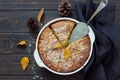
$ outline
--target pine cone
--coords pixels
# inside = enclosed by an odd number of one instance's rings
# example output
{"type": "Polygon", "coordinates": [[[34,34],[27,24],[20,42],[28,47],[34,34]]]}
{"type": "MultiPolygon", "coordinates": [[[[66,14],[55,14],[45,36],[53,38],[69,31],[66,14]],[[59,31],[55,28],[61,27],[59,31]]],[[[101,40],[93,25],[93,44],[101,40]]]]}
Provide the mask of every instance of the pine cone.
{"type": "Polygon", "coordinates": [[[27,23],[27,26],[32,30],[39,28],[38,27],[38,21],[34,18],[30,18],[27,23]]]}
{"type": "Polygon", "coordinates": [[[71,10],[71,5],[69,1],[65,0],[67,1],[61,1],[58,7],[59,14],[62,16],[69,16],[71,12],[72,8],[71,10]]]}

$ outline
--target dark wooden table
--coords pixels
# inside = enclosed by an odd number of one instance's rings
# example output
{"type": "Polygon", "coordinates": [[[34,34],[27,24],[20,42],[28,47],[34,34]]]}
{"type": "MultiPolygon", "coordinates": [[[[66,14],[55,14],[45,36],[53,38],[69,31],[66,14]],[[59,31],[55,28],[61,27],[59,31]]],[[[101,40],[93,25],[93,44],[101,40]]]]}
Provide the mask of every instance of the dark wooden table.
{"type": "MultiPolygon", "coordinates": [[[[39,68],[35,62],[33,57],[33,53],[35,48],[35,42],[37,35],[38,32],[35,33],[30,31],[30,30],[27,26],[27,21],[30,17],[35,18],[37,18],[37,15],[39,11],[41,8],[45,8],[45,13],[41,23],[44,25],[44,24],[53,19],[60,17],[58,14],[57,9],[58,3],[61,1],[59,0],[0,0],[0,80],[82,80],[80,79],[82,75],[83,74],[77,74],[70,76],[64,77],[56,75],[50,72],[43,68],[39,68]],[[30,60],[30,63],[26,71],[22,71],[21,64],[20,66],[20,61],[23,56],[28,56],[30,60]],[[27,40],[30,44],[31,42],[32,46],[29,46],[29,44],[24,48],[20,48],[16,46],[17,43],[22,40],[27,40]]],[[[112,4],[115,4],[116,8],[115,23],[119,25],[117,26],[120,26],[120,0],[110,0],[111,5],[112,4]]],[[[73,12],[71,16],[69,17],[73,18],[76,18],[77,16],[73,8],[73,12]]],[[[75,1],[85,2],[85,0],[72,0],[75,1]]],[[[99,0],[95,0],[95,3],[99,2],[97,1],[99,0]]],[[[40,26],[38,30],[42,29],[41,28],[40,26]]],[[[119,78],[116,80],[120,80],[119,78]]]]}

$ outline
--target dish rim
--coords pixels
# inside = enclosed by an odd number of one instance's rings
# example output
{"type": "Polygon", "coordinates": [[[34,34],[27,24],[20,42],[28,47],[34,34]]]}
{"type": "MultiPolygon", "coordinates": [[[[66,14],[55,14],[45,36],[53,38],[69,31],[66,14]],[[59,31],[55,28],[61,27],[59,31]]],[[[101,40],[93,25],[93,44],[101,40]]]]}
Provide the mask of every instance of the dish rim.
{"type": "Polygon", "coordinates": [[[41,30],[39,32],[37,36],[36,43],[36,47],[34,52],[34,56],[35,60],[39,67],[43,67],[52,72],[59,75],[70,75],[75,73],[79,71],[85,67],[89,61],[92,55],[93,46],[95,39],[95,35],[91,27],[88,25],[89,31],[88,36],[89,34],[90,41],[91,45],[90,43],[91,47],[90,45],[90,53],[87,60],[85,62],[82,66],[75,70],[67,73],[58,72],[51,69],[47,66],[46,66],[40,57],[38,50],[38,41],[40,36],[44,29],[50,25],[51,24],[58,21],[64,20],[68,20],[73,21],[77,23],[79,23],[79,21],[75,19],[66,17],[62,18],[57,18],[52,20],[45,24],[41,30]]]}

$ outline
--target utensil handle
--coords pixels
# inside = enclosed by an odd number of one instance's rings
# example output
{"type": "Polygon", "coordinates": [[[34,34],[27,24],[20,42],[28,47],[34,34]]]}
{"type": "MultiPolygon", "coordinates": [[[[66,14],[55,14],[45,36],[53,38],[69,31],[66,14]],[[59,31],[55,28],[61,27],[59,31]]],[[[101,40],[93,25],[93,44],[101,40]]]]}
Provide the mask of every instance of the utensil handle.
{"type": "Polygon", "coordinates": [[[39,56],[39,54],[37,50],[38,49],[35,49],[34,54],[34,58],[39,67],[45,67],[45,66],[41,60],[39,56]]]}
{"type": "Polygon", "coordinates": [[[102,0],[99,5],[98,7],[91,17],[87,22],[87,25],[99,12],[108,4],[108,0],[102,0]]]}

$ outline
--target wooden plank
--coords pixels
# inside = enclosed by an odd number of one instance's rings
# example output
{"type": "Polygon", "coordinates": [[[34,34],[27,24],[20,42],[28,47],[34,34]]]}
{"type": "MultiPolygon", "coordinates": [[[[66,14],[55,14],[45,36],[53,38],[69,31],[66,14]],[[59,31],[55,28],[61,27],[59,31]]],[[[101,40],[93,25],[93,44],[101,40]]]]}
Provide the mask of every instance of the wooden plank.
{"type": "MultiPolygon", "coordinates": [[[[0,64],[3,64],[4,65],[8,63],[9,64],[19,64],[21,59],[23,56],[27,56],[30,60],[30,61],[34,61],[33,54],[17,54],[5,55],[1,55],[0,53],[0,64]]],[[[32,65],[32,62],[31,63],[32,65]]],[[[6,65],[6,67],[7,67],[7,66],[6,65]]]]}
{"type": "Polygon", "coordinates": [[[9,76],[35,76],[36,74],[40,75],[45,76],[52,73],[50,73],[50,72],[45,69],[41,68],[40,69],[34,60],[32,53],[30,56],[29,54],[24,56],[28,56],[30,60],[30,62],[27,69],[24,71],[22,70],[21,65],[20,63],[21,59],[24,55],[16,55],[12,54],[10,55],[0,55],[0,63],[1,61],[0,65],[1,69],[0,67],[0,76],[6,76],[4,75],[9,76]]]}
{"type": "MultiPolygon", "coordinates": [[[[9,4],[5,3],[7,4],[1,4],[0,2],[0,11],[11,11],[11,10],[15,11],[22,10],[29,11],[33,10],[33,11],[37,10],[38,12],[41,8],[45,8],[47,10],[57,10],[59,2],[58,3],[50,4],[46,3],[48,4],[45,4],[41,2],[41,3],[40,5],[38,1],[38,4],[32,4],[34,3],[30,4],[26,3],[19,4],[21,3],[15,4],[9,4]]],[[[115,5],[117,9],[120,9],[120,4],[119,6],[120,2],[114,1],[116,2],[113,1],[112,3],[110,0],[109,4],[111,4],[115,5]]],[[[74,3],[77,2],[79,2],[86,4],[85,1],[81,1],[83,2],[79,1],[71,1],[72,7],[72,9],[76,9],[74,7],[74,3]]],[[[100,3],[98,1],[96,2],[95,0],[95,3],[100,3]]],[[[56,0],[56,1],[57,1],[58,0],[56,0]]]]}
{"type": "MultiPolygon", "coordinates": [[[[9,0],[11,1],[7,0],[0,0],[0,4],[48,4],[48,3],[52,5],[53,4],[57,4],[62,0],[49,0],[51,1],[45,0],[33,0],[35,1],[31,0],[9,0]]],[[[86,2],[88,0],[68,0],[71,2],[75,2],[73,1],[78,2],[86,2]]],[[[109,2],[114,3],[120,3],[120,1],[118,0],[109,0],[109,2]]],[[[102,0],[94,0],[95,3],[97,3],[101,1],[102,0]]]]}
{"type": "Polygon", "coordinates": [[[0,76],[0,79],[3,80],[33,80],[32,77],[33,76],[0,76]]]}
{"type": "MultiPolygon", "coordinates": [[[[48,0],[33,0],[35,1],[31,0],[9,0],[11,1],[7,0],[0,0],[0,4],[4,4],[2,3],[9,4],[48,4],[48,1],[48,0]]],[[[50,1],[49,2],[49,4],[54,4],[59,2],[60,1],[62,0],[52,0],[50,1]]]]}
{"type": "Polygon", "coordinates": [[[72,78],[74,77],[69,78],[65,78],[65,76],[63,79],[63,75],[61,78],[52,77],[51,79],[51,77],[47,78],[45,77],[41,77],[35,78],[31,76],[0,76],[0,79],[3,80],[83,80],[79,77],[80,78],[72,78]]]}
{"type": "Polygon", "coordinates": [[[7,55],[14,54],[25,54],[32,53],[34,51],[35,47],[35,43],[37,34],[27,33],[0,33],[0,54],[6,55],[7,53],[7,55]],[[20,40],[26,40],[28,42],[26,46],[27,47],[23,47],[23,48],[17,46],[18,42],[22,41],[20,40]],[[31,42],[31,48],[29,45],[31,42]]]}
{"type": "MultiPolygon", "coordinates": [[[[1,71],[0,74],[1,75],[13,76],[17,75],[15,76],[22,75],[20,76],[29,75],[33,75],[33,74],[30,69],[31,68],[27,68],[27,70],[26,71],[22,71],[22,69],[20,63],[21,62],[17,63],[0,63],[1,68],[0,71],[1,71]]],[[[13,57],[14,57],[14,56],[13,55],[13,57]]]]}
{"type": "Polygon", "coordinates": [[[34,76],[35,74],[44,75],[42,76],[47,75],[46,72],[49,74],[49,73],[51,73],[46,70],[42,68],[39,68],[34,60],[32,53],[31,55],[27,54],[29,55],[16,55],[12,54],[10,55],[0,55],[0,63],[1,61],[0,65],[1,69],[0,67],[0,76],[5,76],[3,75],[10,76],[34,76]],[[30,62],[27,69],[24,71],[22,70],[20,62],[22,57],[24,56],[28,56],[30,60],[30,62]]]}
{"type": "Polygon", "coordinates": [[[45,8],[47,10],[51,10],[49,9],[53,10],[57,10],[58,6],[58,4],[54,4],[50,5],[46,4],[1,4],[0,7],[0,11],[4,11],[8,10],[6,11],[11,10],[16,11],[20,10],[24,10],[27,11],[31,10],[35,11],[35,10],[39,11],[41,8],[45,8]],[[6,7],[6,5],[7,5],[7,6],[6,7]]]}
{"type": "MultiPolygon", "coordinates": [[[[32,18],[36,18],[37,20],[37,16],[39,11],[1,11],[0,14],[0,30],[1,34],[3,32],[30,32],[29,28],[27,26],[27,20],[32,17],[32,18]]],[[[44,24],[53,19],[60,17],[58,13],[58,11],[45,11],[45,13],[41,23],[44,25],[44,24]]],[[[76,13],[73,11],[72,15],[69,17],[73,18],[76,18],[76,13]]],[[[39,27],[39,29],[40,31],[41,27],[39,27]]]]}
{"type": "MultiPolygon", "coordinates": [[[[48,4],[49,1],[49,4],[55,4],[61,1],[62,0],[50,0],[52,1],[44,0],[33,0],[35,1],[31,0],[20,0],[22,1],[16,0],[9,0],[11,1],[7,0],[0,0],[0,4],[6,3],[9,4],[48,4]]],[[[68,0],[71,1],[75,1],[86,2],[86,0],[68,0]]],[[[119,0],[109,0],[109,2],[119,2],[119,0]]],[[[102,0],[94,0],[94,2],[100,2],[102,0]]]]}
{"type": "Polygon", "coordinates": [[[17,78],[19,80],[20,77],[29,76],[31,76],[33,78],[42,78],[51,80],[53,79],[62,80],[60,79],[65,80],[71,80],[69,79],[76,80],[80,80],[78,79],[82,78],[82,72],[79,72],[75,74],[68,76],[61,76],[54,74],[50,72],[44,68],[42,68],[38,67],[33,58],[33,56],[29,56],[30,60],[30,63],[27,69],[25,70],[27,71],[22,71],[20,63],[20,60],[22,56],[12,55],[6,55],[2,56],[3,57],[5,58],[1,58],[1,56],[0,57],[0,62],[1,62],[0,65],[1,66],[0,71],[0,79],[4,79],[5,76],[9,76],[7,78],[11,77],[9,78],[13,79],[12,75],[13,76],[16,76],[13,78],[17,78]],[[1,60],[5,60],[3,63],[1,60]],[[5,59],[7,58],[8,60],[5,59]],[[11,59],[12,58],[14,59],[11,59]]]}

